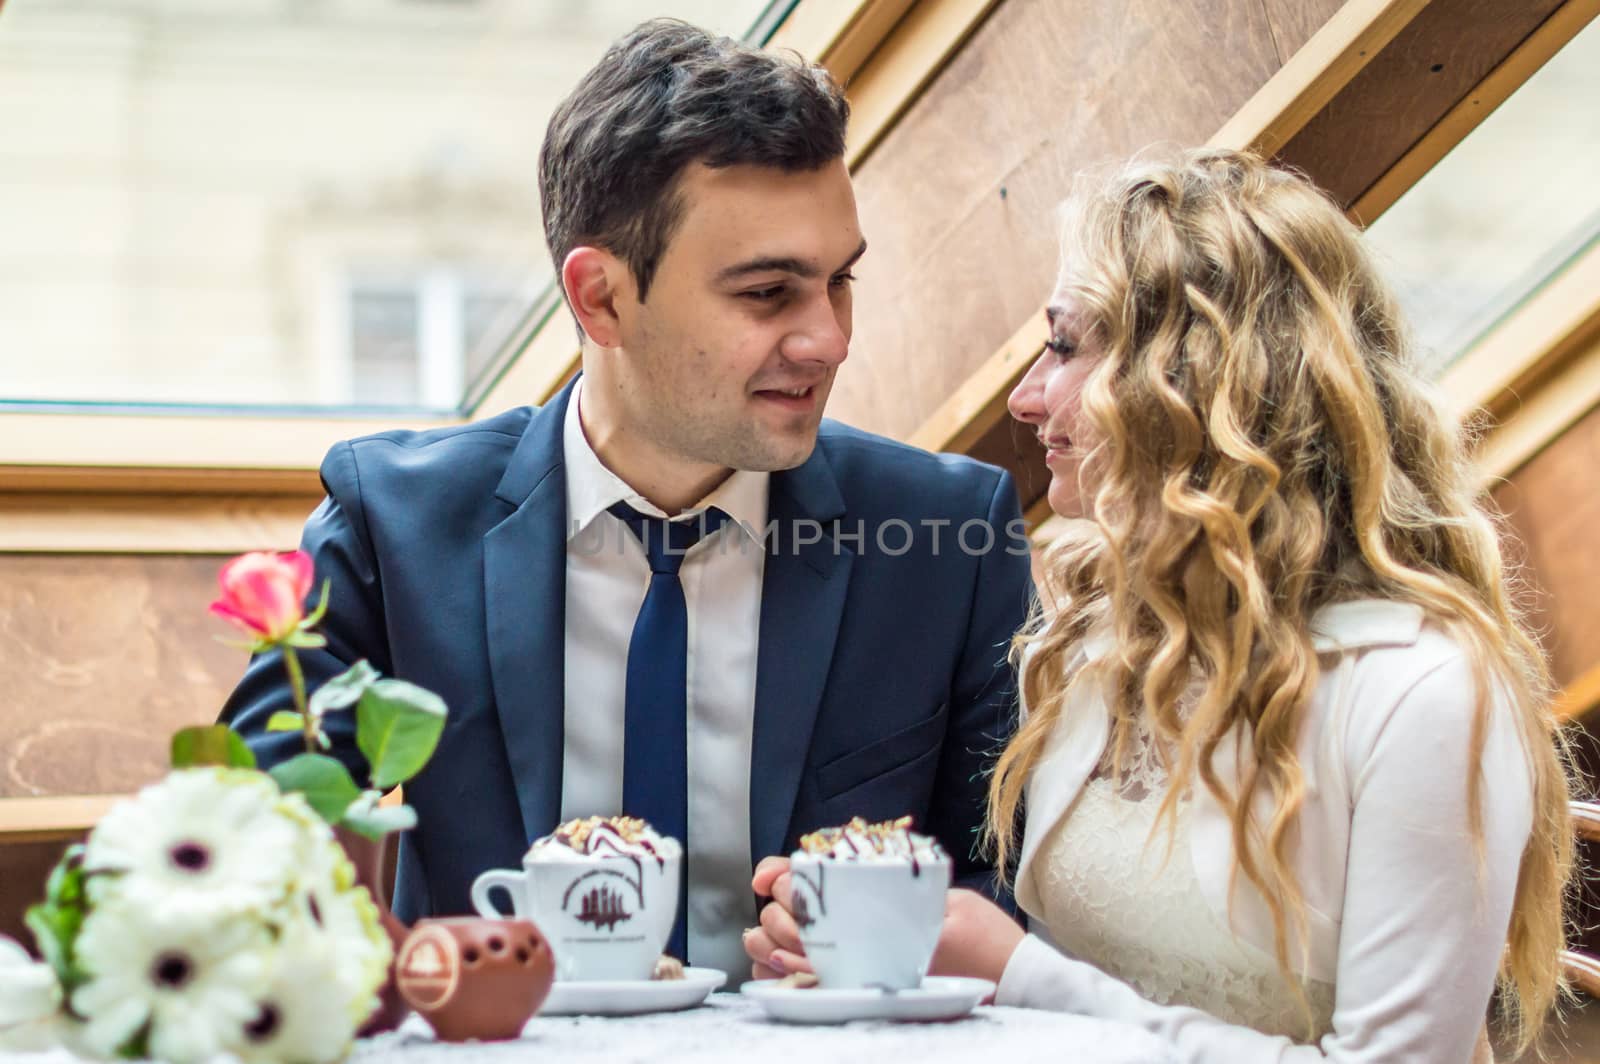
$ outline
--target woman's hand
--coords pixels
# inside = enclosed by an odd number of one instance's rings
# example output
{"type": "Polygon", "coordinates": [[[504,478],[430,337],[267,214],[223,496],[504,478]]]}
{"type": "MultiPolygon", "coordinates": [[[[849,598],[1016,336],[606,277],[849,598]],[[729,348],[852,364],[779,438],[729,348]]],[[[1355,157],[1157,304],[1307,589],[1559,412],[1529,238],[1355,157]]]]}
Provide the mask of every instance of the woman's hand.
{"type": "Polygon", "coordinates": [[[791,973],[813,971],[800,942],[798,927],[791,914],[792,884],[788,857],[768,856],[759,863],[753,875],[752,889],[759,896],[772,898],[772,902],[762,907],[759,925],[744,932],[743,944],[752,962],[752,979],[778,978],[791,973]]]}
{"type": "MultiPolygon", "coordinates": [[[[967,889],[953,889],[947,894],[946,913],[929,974],[974,976],[998,982],[1013,952],[1026,934],[1008,914],[983,895],[967,889]]],[[[744,947],[752,962],[753,979],[776,978],[796,972],[812,972],[800,941],[798,928],[792,916],[792,881],[787,858],[774,856],[763,859],[755,870],[751,886],[756,894],[774,899],[762,909],[759,925],[744,932],[744,947]]]]}
{"type": "Polygon", "coordinates": [[[948,892],[943,926],[930,969],[930,974],[977,977],[998,983],[1010,958],[1025,936],[1024,930],[1002,909],[986,897],[972,890],[956,888],[948,892]]]}

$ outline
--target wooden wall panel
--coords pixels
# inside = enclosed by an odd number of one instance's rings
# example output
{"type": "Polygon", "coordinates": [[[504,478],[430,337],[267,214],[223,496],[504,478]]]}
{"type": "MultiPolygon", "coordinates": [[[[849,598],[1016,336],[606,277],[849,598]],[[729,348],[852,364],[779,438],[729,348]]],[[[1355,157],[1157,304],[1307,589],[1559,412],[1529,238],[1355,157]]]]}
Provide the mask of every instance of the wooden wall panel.
{"type": "Polygon", "coordinates": [[[1025,512],[1028,504],[1044,495],[1050,483],[1051,474],[1044,461],[1044,451],[1031,427],[1006,416],[966,451],[970,456],[1011,471],[1025,512]]]}
{"type": "Polygon", "coordinates": [[[1563,0],[1433,0],[1351,83],[1329,107],[1315,116],[1279,157],[1311,175],[1342,204],[1350,205],[1552,13],[1563,0]]]}
{"type": "Polygon", "coordinates": [[[1544,632],[1556,683],[1566,685],[1600,662],[1600,554],[1596,533],[1600,520],[1600,411],[1597,407],[1495,490],[1495,501],[1506,514],[1531,579],[1537,626],[1544,632]]]}
{"type": "Polygon", "coordinates": [[[31,931],[27,931],[24,919],[26,909],[43,898],[49,875],[70,842],[64,841],[40,841],[11,844],[0,847],[0,934],[13,939],[31,950],[35,945],[31,931]]]}
{"type": "Polygon", "coordinates": [[[1307,42],[1342,5],[1343,0],[1263,0],[1280,61],[1285,62],[1307,42]]]}
{"type": "Polygon", "coordinates": [[[228,630],[207,612],[222,558],[201,556],[0,555],[0,797],[127,792],[159,777],[167,768],[169,735],[180,726],[211,721],[243,671],[246,654],[218,641],[228,630]]]}
{"type": "Polygon", "coordinates": [[[851,360],[840,373],[829,405],[830,416],[904,439],[1040,305],[1054,279],[1056,253],[1055,209],[1075,172],[1092,164],[1117,161],[1154,142],[1202,142],[1253,94],[1280,66],[1262,0],[1087,0],[1069,5],[1053,0],[1005,0],[856,173],[856,187],[862,223],[871,248],[857,271],[856,328],[851,360]]]}

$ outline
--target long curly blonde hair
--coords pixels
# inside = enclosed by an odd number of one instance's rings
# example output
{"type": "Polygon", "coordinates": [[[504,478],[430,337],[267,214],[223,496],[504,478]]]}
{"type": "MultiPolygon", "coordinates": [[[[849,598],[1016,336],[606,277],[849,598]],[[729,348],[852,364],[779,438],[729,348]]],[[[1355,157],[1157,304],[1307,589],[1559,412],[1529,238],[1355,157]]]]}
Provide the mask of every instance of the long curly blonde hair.
{"type": "MultiPolygon", "coordinates": [[[[1273,914],[1278,966],[1298,993],[1289,958],[1290,925],[1304,942],[1304,901],[1289,862],[1292,830],[1306,794],[1296,741],[1320,674],[1309,619],[1324,604],[1368,596],[1415,603],[1460,641],[1476,664],[1478,696],[1470,737],[1473,764],[1481,762],[1493,685],[1507,692],[1532,760],[1535,824],[1522,859],[1502,971],[1502,1000],[1521,1046],[1531,1042],[1558,995],[1563,899],[1571,862],[1567,761],[1543,657],[1524,622],[1464,437],[1419,376],[1398,306],[1342,211],[1306,181],[1246,153],[1202,149],[1169,163],[1137,163],[1077,194],[1067,204],[1062,281],[1100,358],[1083,384],[1080,421],[1091,428],[1079,484],[1093,529],[1057,542],[1043,558],[1040,605],[1014,647],[1029,715],[1000,756],[990,785],[989,835],[1002,869],[1010,868],[1024,787],[1087,660],[1077,650],[1093,628],[1110,626],[1119,649],[1093,666],[1111,701],[1113,762],[1120,763],[1140,719],[1173,750],[1160,823],[1172,827],[1178,799],[1197,779],[1231,816],[1237,871],[1259,890],[1273,914]],[[1240,722],[1247,726],[1255,755],[1232,794],[1212,765],[1220,742],[1240,722]],[[1270,796],[1271,819],[1256,824],[1249,808],[1258,794],[1270,796]]],[[[1467,822],[1482,851],[1483,779],[1473,772],[1463,782],[1467,822]]]]}

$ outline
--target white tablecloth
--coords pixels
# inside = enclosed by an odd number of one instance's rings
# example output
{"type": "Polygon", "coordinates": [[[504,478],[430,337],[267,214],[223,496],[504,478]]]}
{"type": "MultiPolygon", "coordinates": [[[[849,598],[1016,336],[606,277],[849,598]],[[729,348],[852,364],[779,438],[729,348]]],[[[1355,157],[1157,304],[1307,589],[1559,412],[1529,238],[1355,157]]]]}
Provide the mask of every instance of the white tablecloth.
{"type": "Polygon", "coordinates": [[[919,1064],[942,1061],[1011,1064],[1018,1061],[1056,1061],[1073,1064],[1161,1064],[1171,1058],[1159,1039],[1138,1028],[1084,1017],[1022,1009],[982,1007],[964,1019],[941,1023],[897,1023],[862,1020],[836,1026],[797,1026],[770,1021],[755,1004],[733,993],[718,993],[704,1007],[687,1011],[631,1017],[536,1017],[514,1042],[453,1044],[437,1042],[425,1022],[413,1016],[399,1030],[360,1042],[351,1060],[363,1064],[466,1064],[541,1061],[719,1061],[764,1064],[780,1062],[860,1062],[864,1064],[919,1064]]]}
{"type": "MultiPolygon", "coordinates": [[[[1157,1038],[1138,1028],[1085,1017],[1023,1009],[980,1007],[964,1019],[940,1023],[896,1023],[863,1020],[835,1026],[796,1026],[770,1021],[755,1004],[733,993],[718,993],[705,1006],[688,1011],[629,1017],[535,1017],[518,1041],[456,1044],[439,1042],[425,1021],[412,1015],[399,1030],[357,1042],[351,1064],[470,1064],[584,1061],[628,1062],[695,1061],[777,1064],[781,1062],[859,1062],[863,1064],[920,1064],[944,1061],[1013,1064],[1024,1061],[1053,1061],[1065,1064],[1162,1064],[1172,1058],[1157,1038]]],[[[79,1059],[63,1051],[25,1054],[0,1052],[0,1064],[80,1064],[79,1059]]]]}

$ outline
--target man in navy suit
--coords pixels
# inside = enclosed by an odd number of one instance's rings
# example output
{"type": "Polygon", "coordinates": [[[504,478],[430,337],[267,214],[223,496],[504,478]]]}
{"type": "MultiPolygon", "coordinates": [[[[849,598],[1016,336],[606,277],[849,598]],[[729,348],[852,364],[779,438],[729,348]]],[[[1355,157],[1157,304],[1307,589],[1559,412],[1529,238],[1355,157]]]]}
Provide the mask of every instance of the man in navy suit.
{"type": "MultiPolygon", "coordinates": [[[[687,842],[687,892],[674,947],[697,964],[742,971],[741,931],[756,921],[752,866],[819,826],[911,815],[953,854],[959,879],[976,886],[993,871],[976,851],[986,760],[1013,722],[1015,690],[1006,652],[1032,592],[1017,495],[1006,473],[964,458],[933,455],[821,419],[851,334],[851,269],[865,250],[843,157],[848,105],[824,70],[659,20],[621,39],[553,115],[541,156],[541,191],[550,250],[582,338],[582,375],[548,403],[447,430],[384,433],[336,445],[321,467],[327,497],[306,524],[303,545],[333,587],[324,650],[300,653],[312,687],[359,659],[439,693],[451,710],[436,756],[405,789],[420,823],[402,839],[395,907],[402,917],[470,911],[469,885],[486,868],[516,866],[529,842],[572,816],[623,812],[646,817],[687,842]]],[[[271,653],[254,660],[223,713],[268,764],[294,754],[299,737],[264,730],[269,714],[288,705],[281,663],[271,653]]],[[[330,718],[336,753],[365,778],[346,713],[330,718]]]]}

